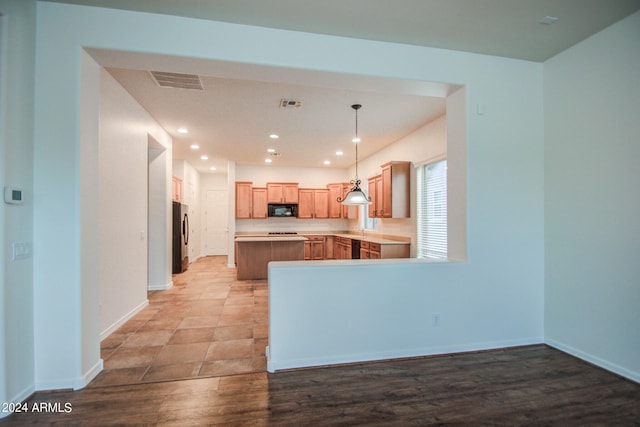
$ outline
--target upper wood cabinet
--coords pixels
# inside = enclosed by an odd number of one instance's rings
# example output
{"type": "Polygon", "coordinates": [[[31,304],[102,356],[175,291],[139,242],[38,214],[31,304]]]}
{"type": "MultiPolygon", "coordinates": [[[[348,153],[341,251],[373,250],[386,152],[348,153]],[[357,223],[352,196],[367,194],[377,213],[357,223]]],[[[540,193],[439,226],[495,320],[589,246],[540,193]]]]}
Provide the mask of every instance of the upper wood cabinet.
{"type": "Polygon", "coordinates": [[[342,197],[342,183],[333,183],[327,185],[328,191],[329,192],[328,199],[328,218],[342,218],[343,206],[337,199],[342,197]]]}
{"type": "Polygon", "coordinates": [[[382,170],[382,174],[368,179],[370,195],[373,202],[369,207],[369,216],[375,218],[410,218],[410,174],[411,162],[389,162],[381,166],[382,170]]]}
{"type": "Polygon", "coordinates": [[[299,203],[298,194],[298,183],[267,183],[267,201],[272,204],[299,203]]]}
{"type": "Polygon", "coordinates": [[[368,205],[368,216],[371,218],[375,218],[382,217],[383,203],[382,179],[382,175],[378,175],[368,179],[368,184],[369,196],[373,202],[368,205]]]}
{"type": "Polygon", "coordinates": [[[183,182],[182,180],[174,176],[172,178],[172,201],[182,202],[183,182]]]}
{"type": "Polygon", "coordinates": [[[236,215],[236,219],[263,219],[267,218],[268,209],[267,208],[267,188],[253,188],[251,182],[236,182],[235,189],[236,215]]]}
{"type": "Polygon", "coordinates": [[[298,216],[299,219],[309,219],[316,218],[314,219],[329,218],[329,189],[299,189],[298,216]]]}
{"type": "Polygon", "coordinates": [[[266,219],[268,216],[267,189],[266,188],[252,188],[252,215],[253,219],[266,219]]]}
{"type": "Polygon", "coordinates": [[[252,218],[252,203],[253,199],[252,182],[235,182],[235,193],[236,215],[236,219],[248,219],[252,218]]]}

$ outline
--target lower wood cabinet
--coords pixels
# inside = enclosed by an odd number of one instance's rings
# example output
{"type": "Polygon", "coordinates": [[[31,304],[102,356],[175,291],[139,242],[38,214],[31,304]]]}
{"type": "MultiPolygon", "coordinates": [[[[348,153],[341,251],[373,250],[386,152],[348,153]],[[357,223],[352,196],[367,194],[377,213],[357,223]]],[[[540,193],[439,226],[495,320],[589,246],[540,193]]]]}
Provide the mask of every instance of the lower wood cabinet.
{"type": "Polygon", "coordinates": [[[335,259],[352,259],[352,243],[350,238],[339,237],[335,236],[334,251],[335,259]]]}
{"type": "Polygon", "coordinates": [[[305,236],[308,240],[304,242],[305,246],[305,253],[304,260],[321,260],[325,259],[325,236],[305,236]]]}

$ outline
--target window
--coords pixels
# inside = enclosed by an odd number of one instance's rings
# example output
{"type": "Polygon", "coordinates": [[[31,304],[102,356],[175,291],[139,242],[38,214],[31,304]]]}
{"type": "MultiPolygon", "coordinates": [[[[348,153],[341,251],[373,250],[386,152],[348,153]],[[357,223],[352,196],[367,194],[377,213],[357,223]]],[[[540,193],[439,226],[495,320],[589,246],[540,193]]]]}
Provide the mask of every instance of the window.
{"type": "Polygon", "coordinates": [[[444,160],[418,167],[416,172],[417,182],[417,258],[447,259],[447,161],[444,160]]]}

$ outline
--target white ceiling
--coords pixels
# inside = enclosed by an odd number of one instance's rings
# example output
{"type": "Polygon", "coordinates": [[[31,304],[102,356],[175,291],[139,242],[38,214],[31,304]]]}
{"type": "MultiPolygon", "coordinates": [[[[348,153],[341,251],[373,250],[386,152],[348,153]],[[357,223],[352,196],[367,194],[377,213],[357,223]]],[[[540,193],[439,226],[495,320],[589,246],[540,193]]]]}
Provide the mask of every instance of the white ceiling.
{"type": "MultiPolygon", "coordinates": [[[[92,54],[174,138],[174,157],[187,160],[201,172],[209,172],[210,165],[226,172],[226,159],[242,164],[264,164],[268,148],[275,148],[281,155],[274,158],[272,165],[345,168],[353,164],[354,113],[349,105],[360,102],[359,129],[363,142],[358,150],[361,159],[411,132],[444,112],[443,98],[452,88],[429,83],[364,80],[347,76],[331,75],[263,67],[205,63],[187,59],[94,50],[92,54]],[[159,88],[150,77],[148,70],[193,73],[202,76],[204,91],[159,88]],[[302,108],[282,109],[277,106],[282,98],[302,101],[302,108]],[[191,130],[187,136],[176,133],[182,125],[191,130]],[[281,136],[276,142],[267,138],[272,132],[281,136]],[[194,142],[202,146],[197,152],[188,148],[194,142]],[[335,156],[336,150],[344,150],[344,157],[335,156]],[[198,158],[203,154],[210,156],[206,162],[198,158]],[[331,160],[331,166],[323,166],[323,160],[331,160]]],[[[640,0],[272,0],[47,0],[52,1],[184,16],[261,26],[452,49],[537,61],[545,60],[639,9],[640,0]],[[559,17],[552,26],[538,23],[545,16],[559,17]]]]}

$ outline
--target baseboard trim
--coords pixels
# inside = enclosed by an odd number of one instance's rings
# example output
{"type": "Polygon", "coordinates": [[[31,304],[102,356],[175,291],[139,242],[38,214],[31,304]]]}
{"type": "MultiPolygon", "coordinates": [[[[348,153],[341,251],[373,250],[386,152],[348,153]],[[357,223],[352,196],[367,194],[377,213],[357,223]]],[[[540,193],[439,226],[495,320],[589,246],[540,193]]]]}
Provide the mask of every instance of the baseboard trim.
{"type": "Polygon", "coordinates": [[[74,382],[73,390],[81,389],[87,386],[103,369],[103,360],[99,359],[97,363],[91,368],[81,377],[77,378],[74,382]]]}
{"type": "MultiPolygon", "coordinates": [[[[30,384],[30,385],[9,399],[7,403],[21,403],[27,400],[34,393],[36,389],[34,384],[30,384]]],[[[0,411],[0,419],[12,414],[10,412],[6,412],[0,411]]]]}
{"type": "Polygon", "coordinates": [[[299,359],[272,360],[272,352],[269,346],[266,349],[267,365],[267,371],[273,373],[282,370],[357,363],[381,361],[388,360],[462,353],[525,346],[545,343],[542,337],[532,337],[523,339],[449,346],[441,346],[422,348],[352,354],[337,355],[299,359]]]}
{"type": "Polygon", "coordinates": [[[135,307],[129,312],[122,317],[103,331],[100,334],[100,341],[102,341],[106,338],[117,329],[129,320],[143,309],[149,305],[148,299],[145,300],[135,307]]]}
{"type": "Polygon", "coordinates": [[[635,382],[640,384],[640,372],[636,372],[615,364],[591,354],[583,351],[550,338],[545,338],[545,344],[594,365],[635,382]]]}
{"type": "Polygon", "coordinates": [[[149,285],[147,289],[150,291],[161,291],[170,289],[173,285],[173,281],[170,282],[165,284],[159,285],[149,285]]]}

